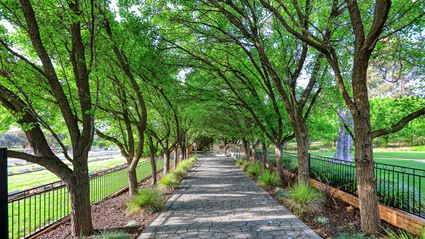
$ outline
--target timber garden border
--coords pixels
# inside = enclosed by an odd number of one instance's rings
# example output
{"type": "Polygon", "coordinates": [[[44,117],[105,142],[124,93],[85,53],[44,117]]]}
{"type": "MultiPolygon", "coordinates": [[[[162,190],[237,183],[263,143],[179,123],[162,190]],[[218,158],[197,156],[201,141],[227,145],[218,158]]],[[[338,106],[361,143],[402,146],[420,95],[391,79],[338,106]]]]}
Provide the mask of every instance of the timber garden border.
{"type": "MultiPolygon", "coordinates": [[[[396,227],[401,228],[413,234],[420,235],[425,226],[425,170],[380,163],[375,163],[375,175],[377,179],[377,189],[380,202],[379,207],[381,219],[396,227]]],[[[353,206],[358,208],[358,199],[356,193],[356,183],[355,164],[354,162],[335,159],[327,157],[309,154],[310,176],[310,184],[320,190],[330,192],[337,198],[353,206]]],[[[282,158],[285,174],[295,175],[298,169],[296,153],[282,152],[282,158]]],[[[268,157],[268,166],[273,168],[276,166],[274,157],[268,157]]],[[[241,152],[233,151],[231,156],[241,160],[241,152]]],[[[261,152],[256,152],[259,154],[257,158],[261,158],[261,152]]]]}

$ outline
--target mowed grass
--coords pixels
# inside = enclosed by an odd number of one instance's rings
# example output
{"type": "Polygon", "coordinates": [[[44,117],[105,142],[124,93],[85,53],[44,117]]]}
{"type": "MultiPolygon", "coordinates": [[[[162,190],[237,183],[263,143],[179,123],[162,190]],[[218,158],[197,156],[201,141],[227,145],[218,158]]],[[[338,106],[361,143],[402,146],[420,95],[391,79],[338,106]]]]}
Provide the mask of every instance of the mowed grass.
{"type": "MultiPolygon", "coordinates": [[[[422,169],[425,170],[425,151],[405,151],[401,152],[374,152],[374,158],[375,162],[379,163],[390,164],[399,166],[410,167],[418,169],[422,169]],[[417,160],[424,160],[422,162],[417,160]]],[[[336,152],[316,152],[312,151],[311,154],[316,155],[332,157],[336,152]]]]}
{"type": "MultiPolygon", "coordinates": [[[[425,151],[397,151],[393,152],[374,152],[373,154],[375,159],[391,159],[389,158],[396,159],[421,159],[425,160],[425,151]]],[[[325,152],[311,151],[312,154],[324,156],[332,156],[336,153],[334,152],[325,152]]]]}
{"type": "MultiPolygon", "coordinates": [[[[20,191],[38,186],[54,182],[60,180],[57,176],[46,170],[41,171],[23,174],[11,176],[8,177],[8,191],[9,193],[17,191],[20,191]]],[[[121,165],[125,162],[124,158],[120,155],[114,155],[112,159],[101,161],[89,162],[89,171],[94,172],[108,169],[116,166],[121,165]]]]}
{"type": "MultiPolygon", "coordinates": [[[[62,188],[45,192],[40,194],[34,195],[18,201],[8,204],[9,212],[9,226],[10,238],[19,238],[28,234],[36,230],[52,223],[62,218],[70,213],[70,201],[69,194],[66,188],[62,186],[62,188]]],[[[117,191],[127,185],[127,170],[123,169],[109,174],[91,179],[90,184],[90,200],[92,204],[97,202],[117,191]]],[[[139,181],[151,175],[152,171],[149,161],[145,160],[141,162],[137,168],[137,173],[139,181]]],[[[162,168],[162,161],[157,161],[157,168],[162,168]]]]}
{"type": "MultiPolygon", "coordinates": [[[[122,158],[120,154],[117,154],[113,155],[97,156],[89,157],[89,164],[94,163],[96,163],[96,160],[106,162],[110,160],[116,160],[122,158]]],[[[31,170],[35,168],[43,168],[43,167],[36,164],[32,164],[28,163],[28,164],[20,166],[18,166],[8,167],[8,172],[11,172],[18,173],[22,170],[28,169],[26,170],[31,170]]]]}

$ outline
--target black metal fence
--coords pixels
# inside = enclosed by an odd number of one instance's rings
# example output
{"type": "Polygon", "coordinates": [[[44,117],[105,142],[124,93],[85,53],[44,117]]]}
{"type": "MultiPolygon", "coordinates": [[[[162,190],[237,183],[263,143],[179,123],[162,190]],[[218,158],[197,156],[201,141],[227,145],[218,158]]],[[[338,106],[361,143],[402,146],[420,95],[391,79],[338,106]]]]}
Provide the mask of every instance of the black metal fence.
{"type": "MultiPolygon", "coordinates": [[[[425,170],[375,162],[374,166],[375,170],[375,175],[377,182],[377,192],[379,199],[382,204],[396,208],[421,217],[425,219],[425,170]]],[[[356,174],[356,166],[354,162],[336,159],[310,154],[310,177],[324,183],[354,195],[357,195],[356,174]]],[[[292,172],[296,172],[298,168],[297,157],[295,153],[284,152],[282,158],[284,167],[292,172]]]]}
{"type": "MultiPolygon", "coordinates": [[[[18,238],[30,236],[46,228],[69,215],[71,210],[69,193],[63,181],[59,181],[8,195],[8,210],[9,238],[18,238]]],[[[127,168],[124,164],[107,170],[92,174],[90,178],[90,199],[92,204],[96,203],[102,200],[126,186],[128,181],[127,176],[127,168]]],[[[137,174],[139,179],[142,180],[151,175],[151,166],[149,161],[142,161],[137,167],[137,174]]],[[[163,162],[158,160],[158,171],[162,168],[163,162]]]]}
{"type": "MultiPolygon", "coordinates": [[[[377,183],[376,188],[379,199],[382,204],[396,208],[423,218],[425,218],[425,170],[414,168],[374,162],[374,166],[376,179],[377,183]]],[[[310,173],[310,177],[331,186],[351,194],[357,195],[356,173],[356,166],[354,162],[342,160],[311,154],[309,154],[310,173]]],[[[298,162],[296,153],[282,152],[282,164],[285,169],[294,173],[298,172],[298,162]]],[[[275,165],[276,161],[274,154],[268,154],[267,159],[270,164],[275,165]]],[[[231,151],[232,156],[237,159],[243,158],[238,150],[231,151]]],[[[259,151],[256,158],[260,159],[263,153],[259,151]]]]}

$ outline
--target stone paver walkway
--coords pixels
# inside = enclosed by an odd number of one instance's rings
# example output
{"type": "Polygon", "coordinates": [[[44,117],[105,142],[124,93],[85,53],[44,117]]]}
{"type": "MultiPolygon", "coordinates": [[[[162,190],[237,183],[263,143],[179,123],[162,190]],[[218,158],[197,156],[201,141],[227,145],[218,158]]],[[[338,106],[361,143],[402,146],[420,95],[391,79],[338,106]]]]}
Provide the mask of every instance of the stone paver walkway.
{"type": "Polygon", "coordinates": [[[144,233],[140,235],[139,239],[152,238],[170,238],[174,239],[183,238],[187,239],[192,238],[280,238],[291,239],[300,238],[304,239],[320,237],[300,220],[284,207],[280,205],[265,191],[248,178],[238,169],[234,165],[234,161],[228,157],[200,157],[199,162],[195,167],[180,189],[175,192],[168,202],[169,208],[162,213],[145,229],[144,233]]]}

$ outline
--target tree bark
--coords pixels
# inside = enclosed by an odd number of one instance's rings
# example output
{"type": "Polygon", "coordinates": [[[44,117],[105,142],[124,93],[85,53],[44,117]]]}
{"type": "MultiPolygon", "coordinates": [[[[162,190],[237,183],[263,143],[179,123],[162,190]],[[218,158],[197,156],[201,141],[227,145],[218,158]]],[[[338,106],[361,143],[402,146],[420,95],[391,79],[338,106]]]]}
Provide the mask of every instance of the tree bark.
{"type": "Polygon", "coordinates": [[[178,151],[178,146],[175,147],[175,151],[174,154],[175,152],[174,163],[174,169],[177,167],[179,154],[178,151]]]}
{"type": "Polygon", "coordinates": [[[74,164],[74,169],[73,178],[66,180],[70,194],[71,204],[71,231],[73,237],[82,236],[88,236],[92,234],[93,228],[91,217],[90,193],[90,189],[88,172],[88,168],[87,164],[80,163],[78,164],[74,164]]]}
{"type": "Polygon", "coordinates": [[[249,144],[247,140],[246,139],[242,139],[243,142],[244,152],[245,155],[244,156],[245,160],[249,160],[250,158],[249,148],[249,144]]]}
{"type": "Polygon", "coordinates": [[[252,158],[256,163],[258,160],[257,149],[257,145],[255,142],[252,146],[252,158]]]}
{"type": "Polygon", "coordinates": [[[168,173],[170,170],[170,154],[168,150],[167,149],[164,153],[164,162],[163,173],[164,175],[168,174],[168,173]]]}
{"type": "Polygon", "coordinates": [[[260,143],[262,144],[262,158],[261,160],[264,166],[266,165],[267,159],[267,146],[264,142],[260,143]]]}
{"type": "Polygon", "coordinates": [[[137,194],[138,184],[136,168],[135,166],[134,168],[130,166],[129,168],[128,166],[128,173],[129,191],[129,195],[134,196],[137,194]]]}
{"type": "Polygon", "coordinates": [[[301,183],[307,183],[309,179],[309,139],[308,130],[306,124],[305,124],[303,119],[299,118],[294,123],[293,121],[294,127],[294,129],[297,146],[298,164],[298,182],[301,183]]]}
{"type": "Polygon", "coordinates": [[[376,189],[376,179],[374,173],[374,167],[372,143],[372,132],[370,120],[370,108],[367,90],[367,60],[363,60],[360,56],[355,62],[353,68],[353,90],[356,108],[352,110],[355,134],[355,159],[356,163],[357,191],[359,199],[359,205],[361,220],[361,228],[364,233],[374,234],[380,231],[380,221],[378,203],[378,199],[376,189]]]}
{"type": "Polygon", "coordinates": [[[278,143],[276,143],[275,146],[275,152],[276,166],[278,174],[281,179],[284,179],[283,167],[282,160],[282,149],[283,147],[278,143]]]}
{"type": "Polygon", "coordinates": [[[155,146],[152,139],[152,136],[149,135],[148,139],[150,154],[150,161],[152,169],[152,180],[153,178],[152,184],[155,185],[156,185],[157,181],[157,170],[155,157],[156,151],[155,146]]]}

